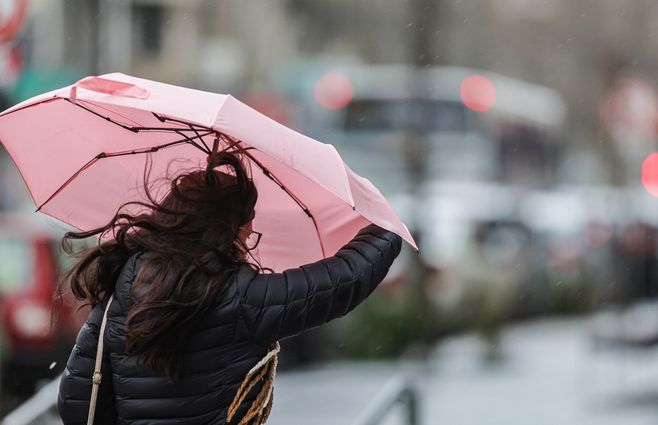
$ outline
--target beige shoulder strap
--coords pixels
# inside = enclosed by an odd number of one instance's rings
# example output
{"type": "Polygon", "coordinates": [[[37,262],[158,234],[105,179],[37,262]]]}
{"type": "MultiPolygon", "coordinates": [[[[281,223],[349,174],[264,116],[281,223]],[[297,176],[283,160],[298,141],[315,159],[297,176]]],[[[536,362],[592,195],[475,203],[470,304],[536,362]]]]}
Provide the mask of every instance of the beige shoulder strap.
{"type": "Polygon", "coordinates": [[[87,425],[93,425],[95,411],[99,388],[102,378],[101,370],[103,351],[103,343],[108,311],[113,299],[113,293],[109,299],[104,312],[100,328],[94,371],[92,378],[92,389],[90,401],[87,425]]]}

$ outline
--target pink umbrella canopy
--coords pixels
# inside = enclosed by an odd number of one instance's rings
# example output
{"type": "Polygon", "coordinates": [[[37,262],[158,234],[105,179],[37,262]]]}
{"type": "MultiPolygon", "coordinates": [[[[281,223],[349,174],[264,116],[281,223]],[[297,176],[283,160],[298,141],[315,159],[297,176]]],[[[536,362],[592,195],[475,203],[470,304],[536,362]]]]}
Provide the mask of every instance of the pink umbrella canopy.
{"type": "Polygon", "coordinates": [[[81,230],[87,230],[107,224],[123,202],[143,199],[143,172],[148,156],[152,164],[150,184],[156,196],[163,196],[168,188],[167,181],[157,179],[195,168],[205,168],[206,158],[217,136],[220,141],[220,149],[237,142],[248,149],[248,166],[259,193],[253,228],[263,234],[256,253],[262,265],[280,271],[331,256],[363,226],[373,223],[396,233],[416,249],[416,245],[407,228],[376,187],[348,167],[332,145],[317,141],[276,122],[229,95],[206,92],[116,73],[87,77],[72,85],[33,97],[0,113],[0,140],[19,170],[39,211],[81,230]]]}

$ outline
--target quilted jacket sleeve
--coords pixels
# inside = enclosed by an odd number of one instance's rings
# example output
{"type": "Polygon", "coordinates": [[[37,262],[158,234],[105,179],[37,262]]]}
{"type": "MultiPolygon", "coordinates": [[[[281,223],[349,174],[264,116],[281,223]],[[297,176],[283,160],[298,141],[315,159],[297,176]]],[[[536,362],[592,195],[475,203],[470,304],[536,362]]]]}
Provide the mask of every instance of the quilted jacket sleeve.
{"type": "MultiPolygon", "coordinates": [[[[94,369],[99,330],[106,303],[104,302],[96,305],[91,311],[87,320],[80,330],[60,381],[58,400],[58,409],[64,425],[86,424],[87,420],[92,384],[92,377],[94,369]]],[[[112,385],[109,354],[105,343],[101,370],[102,376],[94,418],[94,424],[116,424],[116,417],[112,385]]]]}
{"type": "Polygon", "coordinates": [[[359,231],[356,236],[333,256],[313,263],[286,270],[281,273],[253,274],[251,279],[238,279],[238,287],[242,316],[251,335],[256,343],[265,345],[315,327],[346,314],[367,298],[386,275],[391,265],[401,250],[402,240],[399,236],[371,223],[359,231]]]}

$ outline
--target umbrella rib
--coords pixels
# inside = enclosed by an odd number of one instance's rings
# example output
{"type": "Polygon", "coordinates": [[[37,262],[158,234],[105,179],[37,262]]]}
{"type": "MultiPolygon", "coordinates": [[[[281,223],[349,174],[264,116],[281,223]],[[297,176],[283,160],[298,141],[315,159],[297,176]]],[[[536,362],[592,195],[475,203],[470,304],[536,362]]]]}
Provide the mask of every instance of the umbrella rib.
{"type": "Polygon", "coordinates": [[[206,145],[205,141],[202,136],[200,136],[198,131],[191,125],[190,126],[190,127],[194,132],[197,136],[201,142],[207,150],[207,152],[211,153],[209,152],[211,152],[210,146],[206,145]]]}
{"type": "MultiPolygon", "coordinates": [[[[205,151],[204,151],[203,147],[202,147],[196,143],[193,139],[199,138],[203,141],[202,136],[200,136],[198,132],[194,131],[197,135],[196,137],[192,138],[189,137],[182,133],[178,131],[173,131],[176,133],[182,136],[183,137],[190,143],[199,149],[203,151],[208,154],[212,153],[209,149],[205,151]]],[[[207,135],[213,133],[212,131],[206,134],[207,135]]],[[[205,142],[204,145],[205,147],[205,142]]]]}
{"type": "MultiPolygon", "coordinates": [[[[127,128],[131,131],[137,133],[144,131],[155,131],[153,132],[161,131],[178,132],[182,131],[186,132],[195,131],[192,129],[173,127],[147,127],[133,126],[127,128]]],[[[209,128],[205,130],[210,130],[209,128]]]]}
{"type": "MultiPolygon", "coordinates": [[[[190,138],[183,135],[184,138],[164,144],[142,149],[141,150],[137,149],[108,153],[104,153],[100,154],[102,158],[135,154],[155,152],[161,149],[171,147],[180,144],[186,143],[190,143],[194,146],[204,151],[199,145],[193,142],[190,138]]],[[[212,131],[210,131],[200,135],[197,137],[203,137],[215,133],[212,131]]]]}
{"type": "MultiPolygon", "coordinates": [[[[170,147],[184,143],[190,143],[190,139],[186,137],[185,138],[164,144],[140,150],[136,150],[122,151],[110,153],[101,152],[86,163],[70,177],[34,211],[37,212],[51,200],[76,178],[79,174],[90,166],[99,159],[135,154],[155,152],[161,149],[170,147]]],[[[200,136],[201,137],[214,133],[210,131],[200,136]]],[[[201,149],[198,145],[191,143],[195,146],[201,149]]]]}
{"type": "Polygon", "coordinates": [[[67,98],[62,98],[65,100],[70,103],[83,109],[103,119],[114,124],[123,128],[130,131],[135,132],[131,127],[114,120],[109,117],[103,115],[77,102],[74,102],[67,98]]]}
{"type": "Polygon", "coordinates": [[[180,129],[186,131],[193,131],[206,149],[206,153],[210,154],[211,150],[209,146],[205,143],[205,141],[201,135],[200,137],[198,130],[204,130],[211,131],[211,129],[209,128],[181,120],[164,116],[163,115],[159,115],[154,112],[151,113],[161,122],[165,122],[168,121],[175,122],[187,125],[190,129],[180,129]]]}
{"type": "Polygon", "coordinates": [[[195,127],[200,130],[210,130],[210,128],[198,124],[194,124],[186,121],[164,116],[163,115],[159,115],[153,112],[151,113],[161,122],[169,121],[178,123],[186,125],[190,127],[191,128],[195,127]]]}
{"type": "Polygon", "coordinates": [[[91,159],[72,175],[52,194],[34,211],[36,212],[40,211],[42,207],[46,204],[52,199],[68,185],[73,180],[83,171],[90,166],[99,159],[100,159],[102,154],[99,154],[91,159]]]}
{"type": "Polygon", "coordinates": [[[322,240],[317,223],[313,215],[305,204],[299,199],[268,169],[251,155],[248,150],[244,150],[244,154],[255,164],[262,170],[265,175],[281,188],[284,192],[288,194],[306,214],[312,221],[314,225],[322,253],[322,257],[326,257],[324,246],[322,240]]]}
{"type": "Polygon", "coordinates": [[[245,151],[245,155],[261,169],[265,175],[269,178],[274,182],[291,197],[306,214],[310,217],[313,217],[309,209],[281,183],[278,179],[270,170],[265,167],[249,153],[245,151]]]}
{"type": "Polygon", "coordinates": [[[22,110],[36,106],[46,103],[48,103],[62,98],[56,97],[51,97],[53,98],[48,98],[34,103],[28,104],[5,113],[1,115],[0,114],[0,118],[22,110]]]}
{"type": "MultiPolygon", "coordinates": [[[[152,113],[160,122],[170,121],[183,123],[188,125],[191,128],[164,127],[129,126],[121,123],[107,116],[105,116],[82,104],[77,102],[73,102],[69,99],[64,99],[71,103],[105,120],[109,122],[132,132],[137,133],[141,131],[160,131],[175,132],[188,140],[192,144],[209,155],[211,150],[203,143],[207,149],[205,150],[199,145],[193,141],[194,139],[199,138],[203,141],[202,136],[199,135],[198,131],[194,128],[192,124],[182,121],[160,116],[152,112],[152,113]],[[193,131],[197,137],[190,138],[183,134],[182,131],[193,131]]],[[[198,127],[208,131],[212,131],[211,129],[198,126],[198,127]]]]}
{"type": "MultiPolygon", "coordinates": [[[[63,98],[68,102],[85,110],[97,116],[102,119],[125,129],[132,132],[137,133],[141,131],[171,131],[175,132],[186,131],[195,131],[195,128],[169,127],[158,127],[136,126],[130,126],[122,123],[100,113],[78,102],[73,102],[69,99],[63,98]]],[[[163,123],[166,120],[182,123],[192,127],[192,125],[183,121],[160,117],[156,114],[152,114],[163,123]]],[[[211,129],[199,126],[200,129],[207,130],[211,130],[211,129]]]]}

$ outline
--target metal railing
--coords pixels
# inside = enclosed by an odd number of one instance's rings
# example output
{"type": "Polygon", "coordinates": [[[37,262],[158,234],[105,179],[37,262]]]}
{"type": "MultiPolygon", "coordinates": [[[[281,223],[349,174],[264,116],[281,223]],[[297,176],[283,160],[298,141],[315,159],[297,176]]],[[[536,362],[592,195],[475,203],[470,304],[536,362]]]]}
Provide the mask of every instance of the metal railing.
{"type": "MultiPolygon", "coordinates": [[[[420,425],[419,414],[419,403],[416,391],[409,376],[405,375],[399,375],[390,379],[376,396],[365,408],[352,425],[376,425],[385,418],[396,406],[401,405],[405,410],[405,425],[420,425]]],[[[1,425],[48,425],[61,423],[55,409],[60,378],[58,377],[43,387],[34,395],[9,414],[2,420],[1,425]]]]}
{"type": "Polygon", "coordinates": [[[409,376],[405,375],[398,375],[389,380],[375,398],[370,402],[352,425],[375,425],[379,423],[390,413],[393,408],[400,404],[405,408],[405,425],[419,425],[419,403],[416,391],[409,376]]]}

